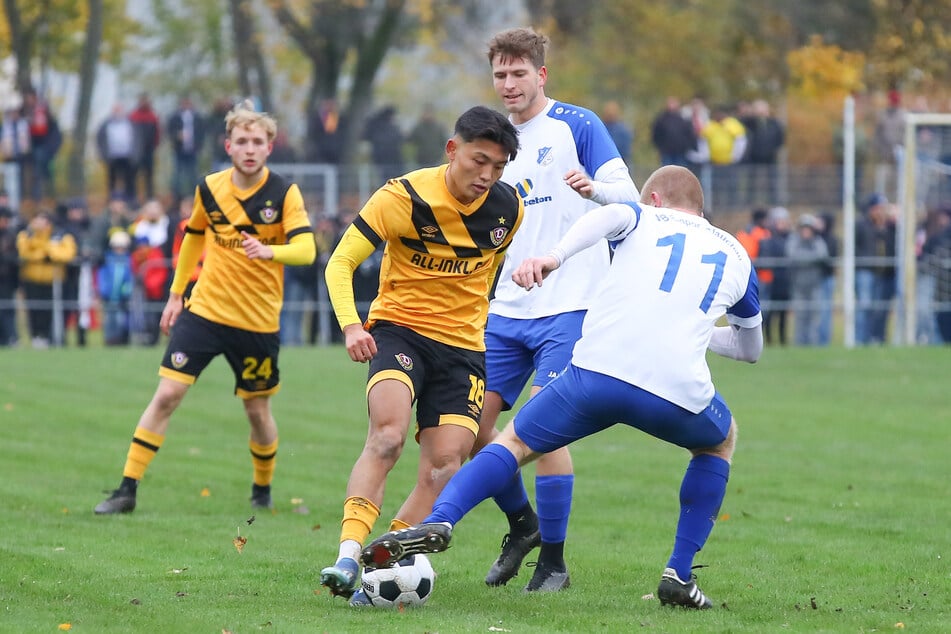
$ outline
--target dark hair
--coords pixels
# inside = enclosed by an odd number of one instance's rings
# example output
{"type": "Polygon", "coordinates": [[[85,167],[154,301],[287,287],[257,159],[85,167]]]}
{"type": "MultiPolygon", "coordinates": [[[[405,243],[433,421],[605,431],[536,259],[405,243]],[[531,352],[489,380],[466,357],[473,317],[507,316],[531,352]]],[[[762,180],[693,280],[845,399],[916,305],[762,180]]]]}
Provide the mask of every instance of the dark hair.
{"type": "Polygon", "coordinates": [[[519,146],[518,134],[515,128],[503,114],[483,106],[475,106],[462,114],[455,123],[454,133],[465,142],[471,142],[478,139],[483,139],[499,144],[508,155],[510,161],[515,159],[519,146]]]}

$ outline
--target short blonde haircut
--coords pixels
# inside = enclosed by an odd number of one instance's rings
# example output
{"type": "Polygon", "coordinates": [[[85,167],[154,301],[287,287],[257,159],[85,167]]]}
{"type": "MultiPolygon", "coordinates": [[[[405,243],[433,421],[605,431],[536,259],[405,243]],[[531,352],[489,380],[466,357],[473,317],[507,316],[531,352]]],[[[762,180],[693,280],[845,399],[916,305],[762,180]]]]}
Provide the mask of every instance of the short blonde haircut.
{"type": "Polygon", "coordinates": [[[651,193],[655,192],[659,194],[664,207],[687,210],[702,213],[704,205],[704,198],[702,186],[691,170],[680,166],[668,165],[660,168],[653,172],[641,188],[641,202],[645,204],[651,204],[651,193]]]}
{"type": "Polygon", "coordinates": [[[265,112],[257,112],[252,101],[247,98],[234,106],[225,117],[226,131],[226,135],[230,138],[232,130],[236,127],[247,128],[253,125],[258,124],[263,127],[267,135],[269,143],[275,139],[277,132],[277,124],[275,119],[269,114],[265,112]]]}

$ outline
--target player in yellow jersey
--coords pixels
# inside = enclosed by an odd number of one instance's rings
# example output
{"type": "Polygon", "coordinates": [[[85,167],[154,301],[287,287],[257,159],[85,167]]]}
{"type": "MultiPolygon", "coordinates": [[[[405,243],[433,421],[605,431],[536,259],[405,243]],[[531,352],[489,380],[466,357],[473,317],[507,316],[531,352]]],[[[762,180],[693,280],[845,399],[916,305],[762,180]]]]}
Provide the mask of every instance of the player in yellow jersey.
{"type": "Polygon", "coordinates": [[[214,357],[224,355],[235,374],[235,394],[242,399],[250,427],[250,448],[253,466],[252,508],[272,508],[270,488],[279,438],[269,399],[279,388],[279,314],[282,302],[284,265],[304,265],[313,262],[316,250],[312,230],[299,188],[265,167],[276,133],[276,121],[268,114],[254,111],[252,103],[244,101],[227,114],[225,148],[234,166],[204,177],[196,189],[194,211],[187,225],[169,297],[160,321],[161,330],[170,337],[159,371],[160,381],[153,398],[141,416],[132,439],[119,488],[94,508],[97,514],[127,513],[135,510],[137,487],[164,440],[169,420],[191,386],[214,357]],[[203,270],[189,298],[183,301],[183,293],[203,250],[205,254],[203,270]]]}
{"type": "Polygon", "coordinates": [[[419,481],[392,521],[391,528],[404,527],[426,517],[441,489],[470,453],[478,431],[485,390],[484,332],[492,283],[525,210],[514,188],[499,181],[506,163],[515,158],[519,146],[516,130],[499,112],[479,106],[462,113],[446,146],[449,164],[408,173],[389,182],[373,194],[344,235],[327,264],[326,277],[333,306],[344,335],[347,352],[354,362],[369,363],[367,390],[370,429],[362,452],[353,467],[347,487],[337,563],[321,570],[321,582],[335,595],[350,597],[353,604],[362,604],[361,593],[354,595],[359,574],[356,558],[380,514],[386,477],[402,452],[416,402],[416,437],[420,447],[419,481]],[[351,285],[355,269],[385,241],[379,291],[364,325],[358,316],[351,285]]]}

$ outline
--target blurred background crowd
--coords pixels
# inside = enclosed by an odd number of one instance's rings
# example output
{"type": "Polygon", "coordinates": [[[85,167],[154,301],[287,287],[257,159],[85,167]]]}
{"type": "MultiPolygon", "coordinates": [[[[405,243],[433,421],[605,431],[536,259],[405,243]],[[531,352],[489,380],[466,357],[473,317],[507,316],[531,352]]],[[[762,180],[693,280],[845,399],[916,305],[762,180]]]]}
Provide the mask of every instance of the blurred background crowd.
{"type": "MultiPolygon", "coordinates": [[[[270,166],[300,184],[316,231],[319,258],[312,267],[287,267],[281,337],[285,346],[330,343],[337,337],[323,285],[322,267],[340,234],[374,188],[409,169],[442,163],[451,121],[472,103],[494,104],[483,39],[500,27],[531,23],[553,38],[548,63],[559,68],[557,95],[596,107],[638,185],[661,164],[687,165],[701,177],[712,222],[740,236],[757,265],[770,345],[825,345],[842,340],[843,247],[854,244],[855,342],[860,345],[893,341],[901,284],[902,221],[913,217],[917,344],[951,343],[951,120],[915,127],[913,157],[906,150],[908,117],[951,111],[950,71],[942,61],[951,50],[951,0],[909,1],[901,9],[868,0],[829,3],[717,0],[706,3],[572,3],[560,0],[481,2],[431,0],[372,2],[221,0],[205,3],[50,0],[49,12],[24,0],[10,0],[0,23],[0,89],[0,345],[153,345],[160,339],[157,327],[196,183],[203,174],[229,165],[223,146],[224,116],[238,97],[249,96],[280,121],[270,166]],[[902,175],[913,160],[916,184],[915,210],[903,209],[902,175]],[[855,101],[855,124],[849,126],[842,111],[847,98],[855,101]],[[846,174],[854,176],[852,201],[843,200],[846,174]],[[857,208],[855,222],[845,225],[847,201],[857,208]]],[[[376,293],[379,253],[357,273],[357,299],[365,309],[376,293]]]]}

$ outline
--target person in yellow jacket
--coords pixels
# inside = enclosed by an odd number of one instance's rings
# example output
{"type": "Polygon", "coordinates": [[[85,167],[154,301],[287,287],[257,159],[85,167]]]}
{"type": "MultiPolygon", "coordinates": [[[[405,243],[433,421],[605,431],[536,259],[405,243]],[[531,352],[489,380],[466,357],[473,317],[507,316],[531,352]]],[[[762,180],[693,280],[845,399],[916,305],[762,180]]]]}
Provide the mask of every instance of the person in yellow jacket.
{"type": "Polygon", "coordinates": [[[66,264],[77,256],[77,245],[72,235],[56,228],[49,213],[40,211],[17,236],[17,245],[20,261],[20,278],[27,304],[29,330],[33,348],[44,349],[50,345],[52,338],[54,290],[64,281],[66,264]]]}

